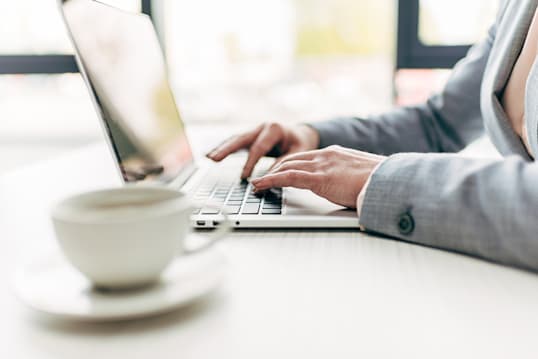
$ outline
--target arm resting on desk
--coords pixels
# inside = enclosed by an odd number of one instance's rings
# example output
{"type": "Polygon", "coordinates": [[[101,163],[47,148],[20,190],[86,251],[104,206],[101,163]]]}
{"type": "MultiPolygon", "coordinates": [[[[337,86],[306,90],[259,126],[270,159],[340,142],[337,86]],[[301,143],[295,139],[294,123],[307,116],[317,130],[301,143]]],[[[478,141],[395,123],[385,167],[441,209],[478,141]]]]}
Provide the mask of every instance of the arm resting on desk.
{"type": "Polygon", "coordinates": [[[500,160],[467,159],[443,154],[400,154],[389,157],[374,173],[365,195],[360,222],[366,229],[408,241],[469,254],[501,263],[538,271],[538,188],[535,183],[538,178],[538,163],[526,162],[515,156],[500,160]]]}

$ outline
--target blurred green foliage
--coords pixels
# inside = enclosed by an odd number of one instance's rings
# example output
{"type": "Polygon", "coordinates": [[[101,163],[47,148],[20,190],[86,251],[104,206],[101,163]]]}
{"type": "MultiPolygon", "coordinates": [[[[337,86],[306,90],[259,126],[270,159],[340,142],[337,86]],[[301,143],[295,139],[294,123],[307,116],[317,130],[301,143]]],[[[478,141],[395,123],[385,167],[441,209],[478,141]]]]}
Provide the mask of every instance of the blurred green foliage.
{"type": "Polygon", "coordinates": [[[396,21],[395,17],[396,1],[392,0],[293,0],[295,4],[297,23],[296,52],[299,57],[326,55],[348,55],[352,54],[367,55],[391,53],[394,47],[396,21]]]}

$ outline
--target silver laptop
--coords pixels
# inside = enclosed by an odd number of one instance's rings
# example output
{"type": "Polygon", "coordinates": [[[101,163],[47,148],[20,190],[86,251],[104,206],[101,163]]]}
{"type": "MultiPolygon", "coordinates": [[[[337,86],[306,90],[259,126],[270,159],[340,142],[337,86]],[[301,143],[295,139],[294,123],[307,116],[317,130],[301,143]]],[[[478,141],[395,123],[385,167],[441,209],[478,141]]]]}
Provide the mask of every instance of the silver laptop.
{"type": "MultiPolygon", "coordinates": [[[[132,184],[157,184],[174,188],[191,195],[199,206],[192,215],[192,226],[199,228],[210,228],[218,226],[221,216],[219,211],[212,208],[204,208],[203,203],[218,203],[230,216],[235,228],[358,228],[356,212],[335,205],[309,191],[292,189],[275,189],[260,197],[253,194],[249,182],[238,180],[245,156],[235,156],[216,165],[207,160],[195,162],[169,82],[164,56],[151,20],[145,15],[126,12],[92,0],[58,0],[74,47],[79,68],[89,90],[123,181],[132,184]]],[[[255,176],[260,174],[270,166],[270,159],[265,158],[257,167],[255,176]]]]}

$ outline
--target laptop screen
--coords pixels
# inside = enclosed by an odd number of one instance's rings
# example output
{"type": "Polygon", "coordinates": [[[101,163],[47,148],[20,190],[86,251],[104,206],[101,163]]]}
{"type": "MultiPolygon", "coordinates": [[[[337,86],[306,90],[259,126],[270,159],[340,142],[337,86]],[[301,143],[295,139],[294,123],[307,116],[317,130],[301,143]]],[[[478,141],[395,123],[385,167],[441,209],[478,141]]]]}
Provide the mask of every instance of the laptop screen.
{"type": "Polygon", "coordinates": [[[126,12],[92,0],[62,0],[62,10],[81,64],[82,69],[95,100],[117,158],[124,180],[128,182],[147,181],[168,182],[176,178],[184,168],[193,162],[192,154],[168,79],[166,66],[161,48],[151,20],[145,15],[126,12]]]}

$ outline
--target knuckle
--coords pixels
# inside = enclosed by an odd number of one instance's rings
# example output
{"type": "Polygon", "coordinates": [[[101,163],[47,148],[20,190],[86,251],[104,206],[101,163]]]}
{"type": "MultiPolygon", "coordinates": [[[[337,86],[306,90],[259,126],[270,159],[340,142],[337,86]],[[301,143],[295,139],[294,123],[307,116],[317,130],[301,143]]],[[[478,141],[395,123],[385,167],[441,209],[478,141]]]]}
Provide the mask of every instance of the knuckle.
{"type": "Polygon", "coordinates": [[[264,145],[260,143],[257,143],[252,146],[250,151],[251,157],[255,157],[260,155],[263,154],[264,150],[264,145]]]}
{"type": "Polygon", "coordinates": [[[275,122],[271,122],[273,123],[269,123],[268,126],[269,132],[278,137],[280,137],[283,135],[284,131],[282,124],[275,122]]]}
{"type": "Polygon", "coordinates": [[[284,163],[279,166],[281,168],[278,170],[282,171],[285,171],[293,169],[292,168],[292,167],[289,162],[288,163],[284,163]]]}
{"type": "Polygon", "coordinates": [[[268,146],[261,145],[257,145],[255,149],[252,150],[252,158],[258,159],[267,153],[270,150],[266,147],[268,146]]]}
{"type": "Polygon", "coordinates": [[[337,145],[332,145],[328,147],[327,146],[326,154],[331,155],[333,155],[341,152],[342,148],[341,146],[337,145]]]}
{"type": "Polygon", "coordinates": [[[289,180],[294,181],[296,181],[299,177],[299,173],[297,171],[291,170],[290,172],[289,170],[288,176],[289,180]]]}
{"type": "Polygon", "coordinates": [[[250,160],[246,162],[243,167],[243,171],[245,171],[249,172],[252,168],[254,165],[251,160],[250,160]]]}
{"type": "Polygon", "coordinates": [[[239,141],[243,138],[243,135],[236,135],[231,137],[230,137],[223,141],[220,145],[221,147],[233,144],[239,141]]]}
{"type": "Polygon", "coordinates": [[[282,165],[287,162],[288,162],[291,157],[291,155],[287,155],[283,157],[282,157],[280,161],[279,162],[280,165],[282,165]]]}
{"type": "Polygon", "coordinates": [[[247,139],[252,138],[252,131],[248,132],[245,132],[238,135],[232,136],[231,139],[234,140],[243,140],[247,139]]]}
{"type": "Polygon", "coordinates": [[[268,129],[272,131],[277,131],[281,129],[281,124],[277,122],[271,122],[267,124],[268,129]]]}

